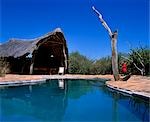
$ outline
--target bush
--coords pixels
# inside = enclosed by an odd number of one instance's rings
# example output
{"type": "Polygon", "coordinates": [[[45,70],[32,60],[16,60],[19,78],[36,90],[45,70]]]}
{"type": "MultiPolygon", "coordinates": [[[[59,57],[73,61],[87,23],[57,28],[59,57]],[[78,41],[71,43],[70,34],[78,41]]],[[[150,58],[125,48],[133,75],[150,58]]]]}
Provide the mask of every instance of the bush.
{"type": "MultiPolygon", "coordinates": [[[[69,73],[74,74],[91,74],[95,75],[102,74],[112,74],[112,67],[111,58],[110,56],[104,57],[100,59],[94,61],[90,59],[89,59],[85,56],[82,55],[78,52],[74,52],[70,54],[69,59],[69,73]]],[[[150,68],[149,70],[150,63],[150,59],[149,61],[150,56],[150,52],[149,48],[145,47],[139,47],[141,48],[131,49],[131,52],[129,54],[123,53],[118,53],[118,66],[120,74],[121,72],[122,62],[125,61],[127,62],[128,72],[129,73],[131,72],[133,74],[141,74],[139,70],[133,65],[133,61],[139,68],[142,68],[140,61],[140,59],[141,59],[144,65],[145,69],[145,75],[150,75],[150,68]],[[126,57],[127,59],[126,59],[122,57],[126,57]],[[127,60],[128,58],[130,60],[127,60]],[[139,56],[140,54],[140,58],[139,56]]]]}
{"type": "Polygon", "coordinates": [[[111,74],[112,70],[111,69],[111,58],[109,56],[95,61],[92,60],[87,58],[87,57],[82,55],[78,52],[74,52],[70,54],[69,59],[69,73],[74,74],[111,74]]]}
{"type": "Polygon", "coordinates": [[[6,58],[0,58],[0,76],[4,76],[7,72],[8,74],[10,70],[9,67],[9,63],[4,59],[6,58]]]}
{"type": "Polygon", "coordinates": [[[90,74],[90,68],[92,64],[92,61],[90,60],[86,57],[82,55],[78,52],[74,52],[70,54],[69,59],[69,73],[74,74],[90,74]]]}
{"type": "Polygon", "coordinates": [[[92,66],[91,69],[91,74],[111,74],[112,73],[112,69],[111,65],[112,67],[111,62],[111,57],[107,56],[109,57],[105,57],[95,61],[92,66]]]}

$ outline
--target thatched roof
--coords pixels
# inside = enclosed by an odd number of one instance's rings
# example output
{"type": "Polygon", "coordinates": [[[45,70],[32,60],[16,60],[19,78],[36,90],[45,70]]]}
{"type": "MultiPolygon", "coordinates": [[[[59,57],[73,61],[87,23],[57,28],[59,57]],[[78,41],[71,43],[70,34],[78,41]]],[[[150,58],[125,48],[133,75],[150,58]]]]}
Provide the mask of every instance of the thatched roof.
{"type": "Polygon", "coordinates": [[[48,39],[54,43],[57,43],[64,44],[67,49],[66,41],[64,37],[63,33],[60,28],[57,28],[57,29],[38,38],[28,40],[18,39],[11,39],[7,42],[3,44],[0,45],[0,57],[7,57],[11,56],[17,58],[15,57],[19,57],[27,54],[32,54],[33,51],[38,48],[39,45],[44,42],[48,40],[48,39]]]}

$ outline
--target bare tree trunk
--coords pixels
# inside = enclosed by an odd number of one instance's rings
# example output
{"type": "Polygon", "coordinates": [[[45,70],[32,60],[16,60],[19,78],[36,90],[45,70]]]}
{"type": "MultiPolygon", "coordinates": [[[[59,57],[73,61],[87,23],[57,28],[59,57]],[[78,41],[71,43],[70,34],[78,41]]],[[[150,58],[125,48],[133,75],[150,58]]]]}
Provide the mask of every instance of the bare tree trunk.
{"type": "Polygon", "coordinates": [[[113,34],[112,32],[108,25],[107,24],[102,17],[102,16],[98,10],[96,10],[94,6],[92,8],[94,11],[98,16],[100,21],[104,27],[108,32],[109,35],[111,39],[111,43],[112,53],[112,66],[113,74],[115,81],[117,81],[121,78],[119,76],[118,63],[118,59],[117,48],[116,44],[117,46],[117,37],[118,33],[116,30],[113,34]]]}
{"type": "Polygon", "coordinates": [[[116,32],[118,31],[114,32],[111,38],[111,42],[112,54],[112,68],[115,81],[117,81],[121,78],[119,76],[118,65],[118,60],[117,47],[117,38],[118,32],[116,32]]]}

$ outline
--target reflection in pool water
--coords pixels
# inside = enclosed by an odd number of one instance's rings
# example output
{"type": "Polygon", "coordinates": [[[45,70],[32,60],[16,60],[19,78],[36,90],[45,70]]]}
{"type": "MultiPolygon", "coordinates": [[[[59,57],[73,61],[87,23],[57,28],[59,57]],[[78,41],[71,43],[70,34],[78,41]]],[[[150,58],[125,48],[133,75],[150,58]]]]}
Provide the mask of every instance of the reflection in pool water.
{"type": "Polygon", "coordinates": [[[149,105],[148,101],[144,101],[138,98],[121,94],[114,91],[106,87],[103,82],[96,80],[50,80],[45,83],[29,86],[12,87],[0,89],[0,98],[1,106],[0,117],[0,121],[112,121],[116,122],[125,121],[149,121],[149,105]]]}

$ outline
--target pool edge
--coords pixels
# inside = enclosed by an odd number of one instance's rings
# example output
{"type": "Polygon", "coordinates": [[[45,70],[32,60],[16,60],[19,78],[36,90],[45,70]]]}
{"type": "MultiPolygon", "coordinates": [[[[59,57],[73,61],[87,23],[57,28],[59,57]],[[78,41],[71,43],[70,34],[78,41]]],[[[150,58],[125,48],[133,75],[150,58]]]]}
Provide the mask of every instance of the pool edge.
{"type": "Polygon", "coordinates": [[[117,91],[128,94],[133,96],[137,96],[138,97],[143,98],[150,101],[150,96],[143,92],[139,92],[125,89],[116,87],[111,85],[109,85],[106,81],[106,85],[109,89],[110,88],[116,91],[117,91]]]}

